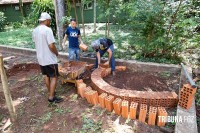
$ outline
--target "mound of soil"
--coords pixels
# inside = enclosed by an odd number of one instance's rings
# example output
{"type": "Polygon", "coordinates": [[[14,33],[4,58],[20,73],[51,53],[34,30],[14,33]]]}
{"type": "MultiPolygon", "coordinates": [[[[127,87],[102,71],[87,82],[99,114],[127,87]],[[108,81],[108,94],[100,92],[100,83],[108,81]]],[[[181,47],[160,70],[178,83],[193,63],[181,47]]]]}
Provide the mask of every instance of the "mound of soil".
{"type": "MultiPolygon", "coordinates": [[[[116,87],[120,89],[134,90],[143,91],[172,91],[172,88],[176,89],[175,90],[179,88],[174,88],[174,85],[178,84],[175,82],[174,84],[174,79],[163,77],[157,74],[155,74],[144,72],[133,72],[127,69],[126,71],[122,71],[116,72],[116,76],[114,76],[110,75],[104,78],[105,81],[111,85],[116,87]],[[173,80],[173,84],[172,82],[173,80]]],[[[178,83],[178,80],[177,81],[178,83]]]]}
{"type": "Polygon", "coordinates": [[[23,72],[25,73],[31,70],[32,69],[39,70],[40,68],[39,64],[34,63],[30,63],[26,64],[28,63],[24,63],[22,64],[18,64],[13,66],[11,69],[7,70],[7,75],[10,76],[14,75],[22,71],[23,72]]]}

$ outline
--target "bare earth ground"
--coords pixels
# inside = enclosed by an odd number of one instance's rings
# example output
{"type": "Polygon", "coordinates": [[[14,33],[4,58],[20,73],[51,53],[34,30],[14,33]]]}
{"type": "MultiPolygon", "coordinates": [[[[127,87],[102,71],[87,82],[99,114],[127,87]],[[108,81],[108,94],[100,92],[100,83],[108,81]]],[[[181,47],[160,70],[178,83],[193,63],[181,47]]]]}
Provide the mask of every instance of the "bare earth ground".
{"type": "MultiPolygon", "coordinates": [[[[163,132],[167,130],[174,131],[170,128],[174,125],[168,124],[164,129],[156,126],[150,126],[146,124],[142,123],[137,120],[127,120],[107,111],[103,109],[98,106],[93,106],[88,104],[86,100],[77,95],[76,87],[72,84],[67,84],[61,85],[61,81],[59,79],[57,86],[57,94],[64,98],[64,102],[59,104],[50,106],[47,101],[47,90],[44,83],[43,78],[39,70],[39,66],[35,64],[29,65],[17,65],[18,64],[30,62],[36,62],[34,57],[15,55],[16,54],[1,53],[6,57],[11,56],[16,56],[16,58],[8,60],[6,64],[10,67],[14,65],[16,66],[12,70],[8,72],[9,80],[9,85],[16,110],[18,119],[6,132],[21,133],[28,133],[32,132],[37,133],[59,133],[82,132],[117,132],[121,133],[126,132],[130,133],[134,132],[143,133],[158,133],[163,132]]],[[[5,122],[9,117],[7,108],[5,106],[5,101],[4,96],[2,90],[2,86],[0,82],[0,128],[5,122]]],[[[90,72],[87,72],[85,76],[88,79],[90,75],[90,72]]],[[[169,109],[169,113],[174,113],[174,110],[170,111],[169,109]]],[[[84,80],[89,83],[89,79],[84,80]]]]}

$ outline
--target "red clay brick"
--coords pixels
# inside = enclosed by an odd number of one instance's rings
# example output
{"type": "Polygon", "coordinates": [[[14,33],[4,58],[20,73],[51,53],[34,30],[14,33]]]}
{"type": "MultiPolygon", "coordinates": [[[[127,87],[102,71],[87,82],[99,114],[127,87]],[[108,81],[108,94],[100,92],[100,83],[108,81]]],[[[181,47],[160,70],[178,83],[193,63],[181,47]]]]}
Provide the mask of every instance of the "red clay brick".
{"type": "Polygon", "coordinates": [[[191,94],[192,95],[194,95],[196,92],[197,88],[191,88],[193,87],[189,84],[184,84],[182,89],[183,89],[184,92],[187,92],[191,94]]]}
{"type": "Polygon", "coordinates": [[[125,71],[126,70],[126,66],[116,66],[116,71],[125,71]]]}
{"type": "MultiPolygon", "coordinates": [[[[89,86],[84,89],[83,97],[87,98],[86,97],[86,93],[91,90],[93,89],[89,86]]],[[[87,94],[87,96],[88,96],[88,95],[87,94]]]]}
{"type": "Polygon", "coordinates": [[[131,102],[130,109],[130,113],[129,118],[132,119],[136,119],[136,115],[137,111],[138,103],[134,102],[131,102]]]}
{"type": "MultiPolygon", "coordinates": [[[[162,116],[168,117],[166,116],[168,115],[164,107],[158,107],[158,116],[162,116]]],[[[159,117],[157,119],[157,125],[160,126],[165,126],[165,122],[164,122],[160,119],[159,118],[159,117]]]]}
{"type": "Polygon", "coordinates": [[[87,70],[91,70],[94,66],[94,64],[89,64],[85,67],[87,67],[87,70]]]}
{"type": "Polygon", "coordinates": [[[150,106],[149,111],[148,124],[151,125],[155,125],[156,118],[157,112],[157,108],[155,107],[150,106]]]}
{"type": "Polygon", "coordinates": [[[90,99],[92,104],[95,105],[97,105],[99,103],[98,99],[98,95],[97,91],[91,91],[90,99]]]}
{"type": "Polygon", "coordinates": [[[140,110],[139,117],[139,121],[144,122],[145,122],[146,118],[147,110],[147,105],[145,104],[140,104],[140,110]]]}
{"type": "Polygon", "coordinates": [[[129,102],[127,100],[123,100],[122,103],[122,117],[127,118],[128,118],[129,112],[129,102]]]}
{"type": "Polygon", "coordinates": [[[77,80],[75,82],[77,86],[82,83],[83,83],[83,80],[81,79],[77,80]]]}
{"type": "Polygon", "coordinates": [[[107,93],[101,93],[103,94],[99,95],[99,102],[101,107],[104,108],[105,108],[105,98],[107,97],[107,93]]]}
{"type": "Polygon", "coordinates": [[[117,115],[121,115],[121,111],[122,101],[120,98],[116,98],[113,102],[113,106],[114,110],[117,115]]]}
{"type": "Polygon", "coordinates": [[[84,92],[86,88],[86,84],[84,83],[80,84],[77,86],[78,95],[79,94],[83,99],[84,97],[84,92]]]}
{"type": "Polygon", "coordinates": [[[88,103],[92,104],[91,98],[91,94],[93,90],[88,90],[90,91],[86,91],[84,96],[85,96],[86,99],[88,103]]]}
{"type": "Polygon", "coordinates": [[[196,92],[196,88],[191,88],[193,87],[189,84],[184,84],[182,89],[181,90],[180,95],[180,99],[178,105],[185,109],[189,109],[191,107],[193,98],[194,98],[196,92]]]}
{"type": "Polygon", "coordinates": [[[113,106],[114,96],[110,95],[106,97],[105,100],[105,106],[108,111],[112,112],[113,108],[113,106]]]}

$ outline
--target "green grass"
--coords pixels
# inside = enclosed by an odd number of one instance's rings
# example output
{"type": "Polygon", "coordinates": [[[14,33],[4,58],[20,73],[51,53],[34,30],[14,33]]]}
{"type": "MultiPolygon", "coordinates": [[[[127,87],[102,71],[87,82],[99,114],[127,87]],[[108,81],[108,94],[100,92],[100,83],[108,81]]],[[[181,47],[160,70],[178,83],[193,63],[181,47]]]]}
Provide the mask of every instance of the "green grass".
{"type": "Polygon", "coordinates": [[[32,29],[28,27],[24,27],[23,25],[23,27],[16,29],[9,27],[8,26],[4,32],[0,32],[0,37],[1,35],[0,41],[0,45],[6,45],[19,47],[28,48],[35,48],[35,46],[33,42],[32,41],[32,29]]]}

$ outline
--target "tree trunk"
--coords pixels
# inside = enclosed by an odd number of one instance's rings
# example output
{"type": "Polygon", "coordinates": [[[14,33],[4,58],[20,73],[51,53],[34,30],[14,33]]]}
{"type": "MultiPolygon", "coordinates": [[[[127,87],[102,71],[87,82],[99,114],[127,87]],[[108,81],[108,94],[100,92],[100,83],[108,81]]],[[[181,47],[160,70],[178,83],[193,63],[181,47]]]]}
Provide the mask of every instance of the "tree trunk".
{"type": "Polygon", "coordinates": [[[94,28],[93,33],[97,32],[96,31],[96,0],[94,0],[94,28]]]}
{"type": "Polygon", "coordinates": [[[76,8],[76,4],[75,0],[73,0],[73,2],[75,14],[77,24],[79,27],[78,17],[76,8]]]}
{"type": "Polygon", "coordinates": [[[180,0],[180,2],[178,6],[178,7],[173,15],[172,14],[170,25],[168,28],[167,35],[167,39],[169,35],[171,30],[172,26],[173,25],[176,18],[176,16],[178,12],[183,1],[184,0],[180,0]]]}
{"type": "MultiPolygon", "coordinates": [[[[106,24],[106,32],[105,30],[106,37],[109,37],[109,24],[110,16],[110,12],[107,17],[106,24]]],[[[109,6],[110,0],[106,0],[107,4],[106,7],[107,5],[107,10],[109,10],[109,6]]]]}
{"type": "Polygon", "coordinates": [[[107,37],[109,37],[110,27],[110,14],[107,19],[107,26],[108,24],[107,29],[107,37]]]}
{"type": "Polygon", "coordinates": [[[65,11],[64,6],[65,3],[64,0],[54,0],[55,14],[56,18],[57,32],[58,42],[59,40],[59,46],[60,46],[59,50],[63,50],[62,42],[63,38],[64,29],[62,23],[62,17],[66,16],[65,15],[65,11]]]}
{"type": "Polygon", "coordinates": [[[0,54],[0,73],[2,82],[3,90],[6,102],[7,108],[8,108],[11,119],[11,120],[13,123],[16,119],[15,109],[12,102],[12,99],[10,91],[8,87],[8,81],[4,67],[3,58],[2,54],[0,54]]]}
{"type": "Polygon", "coordinates": [[[23,4],[22,0],[19,0],[19,5],[21,14],[24,19],[25,16],[24,15],[23,4]]]}
{"type": "Polygon", "coordinates": [[[85,31],[84,18],[84,13],[83,15],[84,11],[83,12],[84,7],[83,9],[84,3],[83,4],[82,0],[81,1],[81,9],[80,7],[81,13],[82,22],[83,34],[84,39],[85,37],[85,31]]]}

